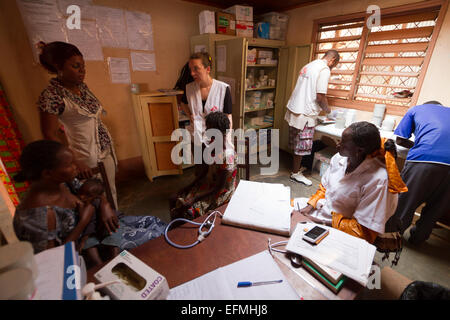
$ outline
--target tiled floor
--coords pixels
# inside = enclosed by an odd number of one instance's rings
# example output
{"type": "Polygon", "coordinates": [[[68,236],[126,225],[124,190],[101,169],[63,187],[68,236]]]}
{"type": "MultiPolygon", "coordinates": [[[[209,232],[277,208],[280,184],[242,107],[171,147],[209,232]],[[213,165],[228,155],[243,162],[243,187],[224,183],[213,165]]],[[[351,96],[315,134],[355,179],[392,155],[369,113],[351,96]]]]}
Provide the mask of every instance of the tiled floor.
{"type": "MultiPolygon", "coordinates": [[[[174,176],[166,176],[155,178],[152,183],[144,176],[140,178],[120,183],[117,187],[118,191],[119,205],[121,211],[129,215],[154,215],[166,222],[170,222],[168,197],[193,180],[193,168],[184,171],[184,175],[174,176]]],[[[417,280],[433,282],[450,288],[450,231],[445,229],[435,229],[427,242],[419,246],[412,246],[405,242],[398,265],[392,268],[412,280],[417,280]]],[[[291,160],[290,154],[280,151],[280,168],[277,174],[272,176],[263,176],[256,165],[251,167],[251,180],[264,182],[281,183],[291,187],[291,197],[309,197],[316,191],[320,181],[319,173],[315,172],[310,175],[306,174],[314,184],[310,187],[294,182],[289,179],[291,160]]],[[[390,266],[390,262],[382,260],[382,254],[377,252],[374,260],[382,266],[390,266]]],[[[409,238],[409,230],[406,231],[405,238],[409,238]]]]}

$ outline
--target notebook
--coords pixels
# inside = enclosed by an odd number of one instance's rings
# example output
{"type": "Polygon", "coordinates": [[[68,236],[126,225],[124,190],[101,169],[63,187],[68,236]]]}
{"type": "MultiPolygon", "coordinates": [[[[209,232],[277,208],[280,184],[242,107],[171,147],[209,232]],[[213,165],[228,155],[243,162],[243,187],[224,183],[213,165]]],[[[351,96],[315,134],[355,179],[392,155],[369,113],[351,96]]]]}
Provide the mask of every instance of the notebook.
{"type": "Polygon", "coordinates": [[[315,277],[336,294],[338,293],[343,286],[344,282],[345,282],[346,278],[343,274],[338,272],[319,264],[315,263],[311,260],[304,258],[302,260],[302,264],[305,268],[307,270],[315,277]],[[332,272],[327,272],[330,271],[332,272]]]}
{"type": "Polygon", "coordinates": [[[288,242],[286,250],[300,255],[304,258],[309,259],[333,269],[358,282],[362,285],[366,286],[374,257],[375,255],[376,247],[370,244],[365,240],[352,236],[341,231],[330,227],[321,225],[321,227],[329,230],[329,235],[316,245],[312,245],[302,239],[302,235],[309,230],[313,228],[316,224],[308,222],[303,224],[298,224],[288,242]]]}
{"type": "Polygon", "coordinates": [[[289,236],[291,227],[291,214],[293,210],[290,198],[290,188],[281,184],[265,183],[241,180],[232,197],[226,209],[222,218],[222,223],[282,235],[289,236]]]}
{"type": "Polygon", "coordinates": [[[303,258],[302,262],[303,261],[305,262],[316,270],[324,277],[329,281],[334,284],[337,284],[344,276],[342,273],[328,267],[322,264],[315,262],[311,259],[303,258]]]}

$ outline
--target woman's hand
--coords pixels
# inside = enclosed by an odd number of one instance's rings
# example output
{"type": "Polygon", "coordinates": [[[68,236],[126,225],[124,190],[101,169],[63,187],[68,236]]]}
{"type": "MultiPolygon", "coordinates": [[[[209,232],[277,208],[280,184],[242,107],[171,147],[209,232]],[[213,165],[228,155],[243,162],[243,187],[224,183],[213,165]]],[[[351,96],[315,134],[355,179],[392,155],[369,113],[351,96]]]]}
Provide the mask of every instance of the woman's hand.
{"type": "Polygon", "coordinates": [[[312,205],[308,204],[307,206],[299,211],[299,213],[305,216],[309,216],[314,208],[312,205]]]}
{"type": "Polygon", "coordinates": [[[81,161],[77,160],[75,160],[75,164],[77,165],[78,169],[78,177],[82,178],[83,179],[87,179],[93,176],[93,173],[91,168],[90,168],[85,164],[81,161]]]}
{"type": "Polygon", "coordinates": [[[114,210],[106,199],[107,198],[103,197],[101,202],[100,209],[100,215],[101,221],[103,225],[109,233],[110,234],[114,233],[119,227],[119,221],[116,214],[115,210],[114,210]]]}

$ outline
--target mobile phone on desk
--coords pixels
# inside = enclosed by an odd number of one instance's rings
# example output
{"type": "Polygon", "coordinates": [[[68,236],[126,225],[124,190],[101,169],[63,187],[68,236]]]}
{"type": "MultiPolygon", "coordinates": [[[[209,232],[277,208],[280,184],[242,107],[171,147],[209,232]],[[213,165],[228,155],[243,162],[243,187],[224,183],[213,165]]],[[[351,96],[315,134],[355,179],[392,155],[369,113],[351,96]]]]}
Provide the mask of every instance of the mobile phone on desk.
{"type": "Polygon", "coordinates": [[[303,234],[302,239],[313,244],[317,244],[321,241],[329,234],[329,230],[318,226],[315,226],[310,230],[303,234]]]}

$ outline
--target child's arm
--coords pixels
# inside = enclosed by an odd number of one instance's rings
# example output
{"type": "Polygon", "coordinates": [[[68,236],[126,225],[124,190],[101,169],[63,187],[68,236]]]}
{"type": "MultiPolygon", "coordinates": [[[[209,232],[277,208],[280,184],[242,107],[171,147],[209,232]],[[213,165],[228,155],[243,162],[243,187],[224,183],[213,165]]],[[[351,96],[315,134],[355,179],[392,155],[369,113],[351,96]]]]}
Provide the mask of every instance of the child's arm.
{"type": "MultiPolygon", "coordinates": [[[[64,243],[78,240],[80,236],[90,221],[95,210],[92,205],[79,205],[79,222],[66,239],[64,239],[64,243]]],[[[55,212],[50,208],[47,212],[48,231],[54,231],[56,228],[56,217],[55,212]]],[[[55,240],[49,240],[46,248],[51,248],[56,245],[55,240]]]]}
{"type": "Polygon", "coordinates": [[[100,220],[103,225],[109,233],[110,234],[114,233],[119,227],[119,221],[116,212],[111,206],[111,205],[108,201],[104,195],[101,196],[100,209],[100,220]]]}

